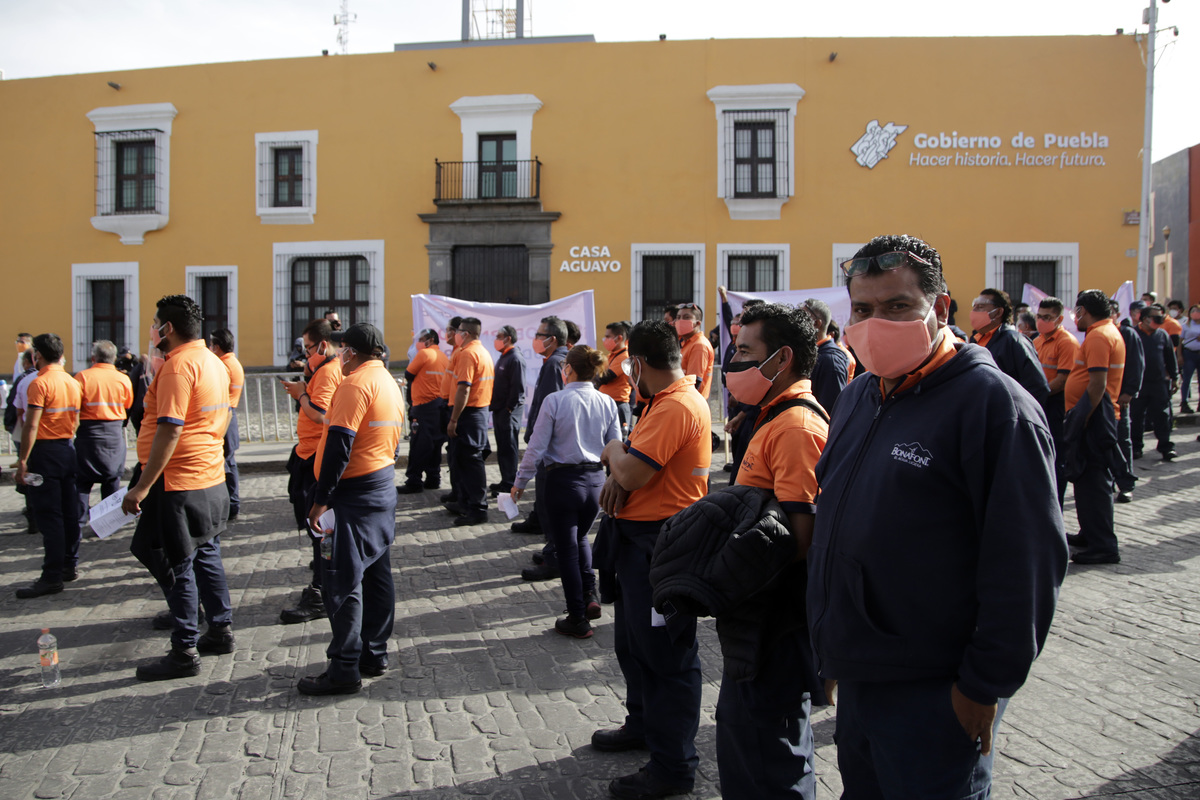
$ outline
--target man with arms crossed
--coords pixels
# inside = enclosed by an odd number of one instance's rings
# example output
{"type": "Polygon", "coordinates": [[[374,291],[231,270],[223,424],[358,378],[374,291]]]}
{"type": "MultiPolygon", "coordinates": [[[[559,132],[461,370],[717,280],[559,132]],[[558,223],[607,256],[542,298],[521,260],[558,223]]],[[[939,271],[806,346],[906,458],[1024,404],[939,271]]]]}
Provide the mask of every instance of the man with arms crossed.
{"type": "Polygon", "coordinates": [[[845,336],[866,373],[849,384],[838,400],[817,474],[820,490],[809,557],[807,611],[820,674],[837,682],[837,756],[847,798],[978,798],[987,796],[991,781],[993,736],[1008,700],[1022,684],[1045,639],[1066,567],[1066,545],[1055,490],[1052,439],[1039,403],[999,369],[981,346],[957,344],[946,328],[949,305],[938,252],[924,242],[909,236],[880,236],[844,264],[852,310],[845,336]]]}

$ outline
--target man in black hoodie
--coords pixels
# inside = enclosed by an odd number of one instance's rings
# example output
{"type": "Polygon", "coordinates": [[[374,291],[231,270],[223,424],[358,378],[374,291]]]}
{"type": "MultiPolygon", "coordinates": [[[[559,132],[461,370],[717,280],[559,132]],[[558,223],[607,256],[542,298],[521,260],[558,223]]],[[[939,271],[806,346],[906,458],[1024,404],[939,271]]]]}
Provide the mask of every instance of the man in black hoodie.
{"type": "Polygon", "coordinates": [[[1022,684],[1046,637],[1066,567],[1067,549],[1055,487],[1053,442],[1042,409],[980,346],[959,344],[946,330],[949,305],[938,252],[921,240],[906,235],[876,237],[843,266],[851,299],[851,318],[844,334],[865,372],[843,390],[832,415],[829,437],[816,471],[820,489],[808,566],[808,620],[821,676],[838,682],[837,723],[838,759],[847,797],[882,797],[901,787],[905,796],[931,798],[986,796],[991,782],[992,738],[1008,700],[1022,684]]]}

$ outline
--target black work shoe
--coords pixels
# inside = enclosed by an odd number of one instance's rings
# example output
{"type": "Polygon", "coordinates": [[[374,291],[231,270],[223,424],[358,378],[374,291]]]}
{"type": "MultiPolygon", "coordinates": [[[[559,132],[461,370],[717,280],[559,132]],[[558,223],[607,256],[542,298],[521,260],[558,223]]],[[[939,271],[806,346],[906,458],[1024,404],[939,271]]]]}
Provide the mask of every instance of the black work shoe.
{"type": "Polygon", "coordinates": [[[440,479],[428,479],[422,484],[425,489],[435,490],[440,488],[440,479]]]}
{"type": "Polygon", "coordinates": [[[583,617],[576,617],[568,615],[568,616],[555,622],[554,629],[557,633],[568,636],[580,639],[585,639],[593,636],[593,630],[591,625],[587,619],[583,617]]]}
{"type": "Polygon", "coordinates": [[[69,569],[64,569],[62,575],[62,582],[71,582],[77,580],[78,576],[77,570],[73,568],[69,569]]]}
{"type": "Polygon", "coordinates": [[[525,581],[537,581],[558,579],[561,575],[560,569],[554,567],[544,564],[531,568],[522,569],[521,576],[525,581]]]}
{"type": "Polygon", "coordinates": [[[1066,534],[1066,541],[1070,547],[1083,548],[1087,548],[1087,541],[1083,534],[1079,533],[1074,534],[1066,534]]]}
{"type": "Polygon", "coordinates": [[[443,504],[455,501],[457,494],[454,492],[450,492],[444,494],[439,497],[439,502],[443,503],[443,504]]]}
{"type": "Polygon", "coordinates": [[[1073,555],[1071,559],[1074,563],[1083,565],[1102,564],[1115,564],[1120,563],[1120,557],[1118,552],[1105,551],[1084,550],[1073,555]]]}
{"type": "Polygon", "coordinates": [[[646,744],[643,736],[629,731],[623,724],[620,728],[595,731],[591,738],[591,744],[593,749],[604,752],[620,752],[646,748],[646,744]]]}
{"type": "Polygon", "coordinates": [[[234,636],[229,625],[218,626],[210,625],[202,636],[197,641],[196,648],[200,654],[228,654],[233,652],[235,641],[234,636]]]}
{"type": "Polygon", "coordinates": [[[16,590],[16,597],[20,599],[28,599],[62,592],[64,587],[62,582],[47,582],[40,578],[29,586],[16,590]]]}
{"type": "Polygon", "coordinates": [[[1169,462],[1174,460],[1177,456],[1177,452],[1172,449],[1162,454],[1162,460],[1165,462],[1169,462]]]}
{"type": "Polygon", "coordinates": [[[585,615],[588,620],[594,620],[600,618],[602,614],[602,609],[597,597],[594,593],[587,593],[585,597],[586,608],[585,615]]]}
{"type": "Polygon", "coordinates": [[[460,515],[454,520],[453,525],[457,527],[485,524],[488,520],[486,512],[478,512],[460,515]]]}
{"type": "Polygon", "coordinates": [[[1193,408],[1189,405],[1187,401],[1184,401],[1181,405],[1180,414],[1190,414],[1195,413],[1193,408]]]}
{"type": "Polygon", "coordinates": [[[1132,454],[1132,458],[1135,460],[1140,460],[1143,456],[1143,451],[1134,451],[1132,454]]]}
{"type": "Polygon", "coordinates": [[[456,516],[463,516],[468,511],[459,504],[455,502],[448,502],[443,504],[447,513],[456,516]]]}
{"type": "Polygon", "coordinates": [[[324,672],[317,676],[307,676],[301,679],[297,685],[298,691],[303,694],[317,696],[322,695],[351,694],[359,692],[362,684],[360,680],[344,683],[335,682],[328,677],[328,673],[324,672]]]}
{"type": "Polygon", "coordinates": [[[1132,490],[1127,490],[1125,491],[1120,491],[1115,498],[1115,502],[1124,504],[1132,502],[1132,490]]]}
{"type": "Polygon", "coordinates": [[[297,607],[282,610],[280,616],[280,621],[284,624],[296,624],[324,618],[327,614],[320,589],[310,585],[303,590],[300,601],[297,607]]]}
{"type": "Polygon", "coordinates": [[[540,524],[531,517],[514,523],[509,527],[513,532],[527,534],[541,534],[541,529],[540,524]]]}
{"type": "Polygon", "coordinates": [[[536,565],[540,565],[544,564],[545,560],[543,553],[540,551],[536,551],[531,556],[531,561],[536,565]]]}
{"type": "Polygon", "coordinates": [[[137,679],[144,681],[155,681],[198,676],[200,672],[200,660],[198,654],[173,649],[163,658],[148,664],[137,667],[136,672],[137,679]]]}
{"type": "Polygon", "coordinates": [[[397,493],[401,495],[416,494],[422,493],[424,491],[424,487],[419,483],[415,484],[408,483],[397,487],[397,493]]]}
{"type": "Polygon", "coordinates": [[[369,677],[378,677],[383,675],[388,668],[388,662],[386,658],[379,661],[374,661],[360,660],[359,665],[360,674],[369,677]]]}
{"type": "Polygon", "coordinates": [[[655,778],[646,768],[642,768],[639,772],[619,778],[611,782],[609,786],[610,793],[615,797],[625,800],[646,800],[690,793],[694,785],[693,781],[670,783],[655,778]]]}

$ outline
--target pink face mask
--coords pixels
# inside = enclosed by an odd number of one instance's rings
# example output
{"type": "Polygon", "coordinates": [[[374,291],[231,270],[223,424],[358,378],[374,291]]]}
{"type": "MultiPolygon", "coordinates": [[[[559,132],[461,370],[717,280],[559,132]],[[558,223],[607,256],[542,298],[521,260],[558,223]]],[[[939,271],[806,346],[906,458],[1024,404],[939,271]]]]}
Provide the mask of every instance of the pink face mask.
{"type": "Polygon", "coordinates": [[[531,346],[534,352],[540,355],[544,354],[545,350],[545,345],[543,339],[540,337],[535,337],[531,342],[531,346]]]}
{"type": "Polygon", "coordinates": [[[731,362],[725,374],[726,385],[729,391],[739,402],[751,405],[758,405],[769,390],[780,373],[776,373],[775,378],[768,379],[761,373],[761,365],[775,356],[779,350],[760,362],[751,361],[737,362],[731,362]]]}
{"type": "Polygon", "coordinates": [[[696,324],[694,320],[686,319],[678,319],[673,323],[678,335],[682,337],[690,334],[695,330],[696,324]]]}
{"type": "Polygon", "coordinates": [[[991,324],[993,321],[990,312],[972,310],[970,313],[970,319],[972,326],[975,331],[979,331],[991,324]]]}
{"type": "Polygon", "coordinates": [[[1046,321],[1041,319],[1037,319],[1036,326],[1038,333],[1043,336],[1047,336],[1053,333],[1061,322],[1061,317],[1056,321],[1046,321]]]}
{"type": "Polygon", "coordinates": [[[731,324],[729,329],[731,338],[735,340],[738,335],[740,331],[742,326],[737,323],[731,324]]]}
{"type": "Polygon", "coordinates": [[[844,330],[843,338],[854,351],[859,363],[876,376],[888,379],[898,378],[913,371],[928,358],[933,345],[927,324],[936,307],[932,307],[922,320],[896,321],[871,317],[849,326],[844,330]]]}

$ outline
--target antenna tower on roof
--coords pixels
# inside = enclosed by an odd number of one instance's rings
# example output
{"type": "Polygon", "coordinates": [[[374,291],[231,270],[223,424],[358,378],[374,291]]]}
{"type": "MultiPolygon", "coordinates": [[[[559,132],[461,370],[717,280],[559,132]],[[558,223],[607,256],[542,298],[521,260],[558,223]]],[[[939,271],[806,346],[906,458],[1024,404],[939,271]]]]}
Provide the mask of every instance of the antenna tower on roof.
{"type": "Polygon", "coordinates": [[[532,34],[532,0],[463,0],[463,26],[462,41],[514,38],[524,38],[532,34]]]}
{"type": "Polygon", "coordinates": [[[356,21],[357,14],[352,14],[349,10],[349,0],[341,0],[340,5],[340,12],[334,16],[334,24],[338,28],[337,39],[337,43],[341,54],[348,54],[349,24],[356,21]]]}

